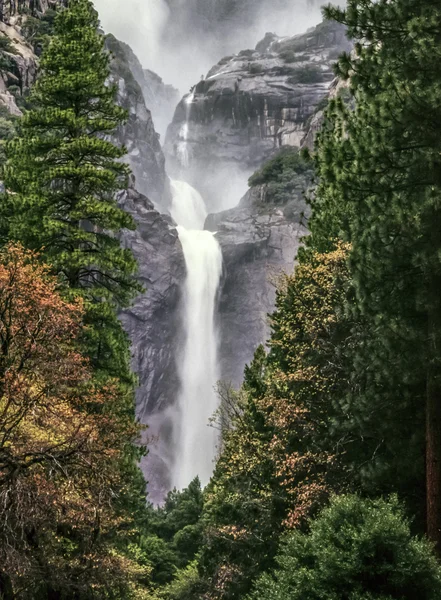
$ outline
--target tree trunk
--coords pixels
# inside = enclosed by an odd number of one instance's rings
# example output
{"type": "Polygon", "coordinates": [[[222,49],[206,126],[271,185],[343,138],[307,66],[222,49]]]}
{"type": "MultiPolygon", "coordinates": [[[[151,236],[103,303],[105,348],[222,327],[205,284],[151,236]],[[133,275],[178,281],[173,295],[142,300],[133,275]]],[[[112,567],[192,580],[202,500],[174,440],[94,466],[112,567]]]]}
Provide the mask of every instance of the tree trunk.
{"type": "Polygon", "coordinates": [[[440,301],[441,293],[441,276],[432,277],[430,293],[428,322],[429,344],[428,370],[427,377],[426,428],[426,483],[427,505],[427,535],[434,544],[438,555],[441,555],[441,305],[440,301]]]}

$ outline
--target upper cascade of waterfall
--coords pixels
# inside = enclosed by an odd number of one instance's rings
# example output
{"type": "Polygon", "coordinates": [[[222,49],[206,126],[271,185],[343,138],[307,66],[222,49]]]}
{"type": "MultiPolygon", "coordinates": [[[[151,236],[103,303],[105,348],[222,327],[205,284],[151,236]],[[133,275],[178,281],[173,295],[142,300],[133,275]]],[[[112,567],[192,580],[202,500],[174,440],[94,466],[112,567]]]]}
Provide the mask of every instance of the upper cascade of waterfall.
{"type": "Polygon", "coordinates": [[[189,184],[183,181],[171,180],[172,200],[171,215],[177,224],[189,230],[203,230],[207,214],[206,206],[203,199],[199,192],[189,184]]]}

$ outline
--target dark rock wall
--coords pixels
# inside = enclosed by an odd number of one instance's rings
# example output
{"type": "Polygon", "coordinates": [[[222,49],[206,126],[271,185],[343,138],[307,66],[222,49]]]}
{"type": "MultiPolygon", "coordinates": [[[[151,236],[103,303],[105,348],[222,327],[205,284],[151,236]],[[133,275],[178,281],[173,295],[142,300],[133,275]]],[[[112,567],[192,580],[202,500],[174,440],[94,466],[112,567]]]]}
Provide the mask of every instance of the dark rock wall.
{"type": "MultiPolygon", "coordinates": [[[[224,279],[221,291],[219,309],[221,375],[223,380],[236,386],[241,384],[245,365],[250,362],[258,345],[264,343],[269,333],[268,315],[274,308],[277,282],[282,274],[292,272],[298,250],[307,231],[302,218],[288,218],[284,213],[283,207],[272,206],[262,203],[266,193],[260,187],[251,189],[237,208],[211,215],[207,219],[206,228],[217,232],[216,236],[221,245],[224,259],[224,279]]],[[[298,217],[302,214],[305,208],[304,203],[300,199],[298,217]]]]}
{"type": "Polygon", "coordinates": [[[149,483],[150,501],[160,502],[168,490],[168,458],[171,450],[170,443],[171,426],[168,419],[169,410],[173,406],[179,386],[176,361],[176,349],[179,345],[181,336],[180,309],[180,295],[186,272],[182,248],[175,228],[170,218],[160,214],[146,197],[133,189],[120,195],[119,205],[133,216],[137,226],[135,231],[124,231],[122,235],[122,245],[131,249],[139,265],[139,278],[146,291],[136,299],[133,306],[121,313],[121,319],[132,343],[133,367],[139,378],[139,386],[137,392],[137,414],[141,422],[149,425],[145,440],[149,445],[149,455],[142,460],[142,469],[149,483]]]}

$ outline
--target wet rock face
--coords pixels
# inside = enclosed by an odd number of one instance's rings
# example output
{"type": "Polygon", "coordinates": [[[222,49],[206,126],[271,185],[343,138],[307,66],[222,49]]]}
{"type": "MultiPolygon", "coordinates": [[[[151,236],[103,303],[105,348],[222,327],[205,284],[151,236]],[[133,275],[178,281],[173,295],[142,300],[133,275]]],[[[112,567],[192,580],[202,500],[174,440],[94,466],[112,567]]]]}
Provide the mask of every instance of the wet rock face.
{"type": "Polygon", "coordinates": [[[174,402],[179,385],[176,364],[176,352],[181,336],[179,315],[180,295],[186,272],[185,263],[181,245],[174,225],[169,217],[160,214],[145,196],[132,189],[120,195],[119,205],[134,217],[136,224],[136,231],[124,231],[121,236],[122,246],[131,249],[139,265],[139,279],[145,290],[129,309],[124,310],[121,315],[122,323],[132,342],[133,368],[139,379],[139,386],[137,390],[137,415],[142,423],[148,423],[149,456],[143,459],[141,465],[149,485],[150,501],[161,502],[168,488],[168,474],[167,457],[169,450],[169,437],[171,433],[167,410],[174,402]]]}
{"type": "MultiPolygon", "coordinates": [[[[221,245],[224,259],[224,279],[220,297],[219,313],[221,372],[222,379],[237,386],[241,384],[245,365],[250,362],[257,347],[268,338],[269,330],[267,315],[273,311],[275,303],[276,283],[282,273],[292,271],[301,239],[308,232],[301,218],[288,219],[281,207],[265,205],[262,200],[265,196],[265,191],[258,187],[250,190],[238,207],[221,213],[209,215],[206,224],[207,229],[218,232],[216,236],[221,245]]],[[[304,211],[304,204],[300,200],[298,215],[304,211]]]]}
{"type": "Polygon", "coordinates": [[[270,33],[254,50],[245,50],[234,56],[224,58],[195,87],[192,95],[186,96],[179,105],[167,134],[165,149],[172,169],[176,171],[186,163],[189,182],[196,185],[201,173],[205,174],[201,192],[212,199],[211,206],[222,206],[222,191],[219,187],[216,175],[220,170],[236,171],[239,164],[242,171],[248,174],[278,149],[284,146],[299,147],[308,128],[308,121],[327,96],[333,77],[333,64],[340,52],[349,47],[343,27],[335,23],[325,22],[303,35],[281,39],[270,33]],[[209,181],[216,181],[214,187],[209,181]]]}
{"type": "Polygon", "coordinates": [[[126,159],[130,166],[136,179],[136,188],[143,194],[147,195],[159,207],[168,207],[171,199],[169,181],[165,171],[165,161],[158,135],[155,129],[151,112],[147,107],[142,87],[136,77],[143,77],[143,71],[140,63],[129,46],[119,41],[114,36],[108,35],[106,42],[107,47],[112,54],[111,73],[111,80],[118,88],[117,102],[128,111],[128,122],[119,129],[116,136],[116,142],[127,147],[127,155],[126,159]]]}

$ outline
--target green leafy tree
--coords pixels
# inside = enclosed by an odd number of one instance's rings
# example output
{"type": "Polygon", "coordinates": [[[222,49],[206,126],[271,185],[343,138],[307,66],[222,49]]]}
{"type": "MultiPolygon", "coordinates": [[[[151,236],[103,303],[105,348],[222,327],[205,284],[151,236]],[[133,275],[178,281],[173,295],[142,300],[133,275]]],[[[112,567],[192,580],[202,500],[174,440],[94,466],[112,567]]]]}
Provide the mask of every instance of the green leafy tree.
{"type": "MultiPolygon", "coordinates": [[[[99,404],[84,406],[84,416],[109,414],[117,421],[134,423],[134,377],[130,369],[130,350],[128,340],[117,317],[117,308],[127,305],[139,288],[134,278],[136,263],[130,251],[122,248],[118,236],[122,228],[133,228],[132,219],[116,205],[116,193],[127,186],[128,168],[121,160],[126,150],[111,143],[111,135],[126,118],[126,113],[115,104],[115,88],[107,85],[109,73],[109,54],[104,50],[104,37],[98,33],[98,15],[89,0],[71,0],[68,8],[59,10],[54,20],[52,34],[41,60],[39,77],[31,92],[30,109],[18,123],[18,135],[7,144],[4,176],[7,192],[1,199],[2,241],[18,240],[26,247],[39,251],[41,260],[49,265],[52,273],[57,275],[63,297],[69,300],[80,297],[84,308],[83,324],[78,342],[92,369],[94,382],[99,386],[115,385],[116,391],[112,401],[103,407],[99,404]]],[[[133,445],[133,438],[122,438],[123,449],[116,459],[119,478],[118,488],[109,500],[114,520],[106,531],[98,524],[91,536],[104,536],[123,562],[127,559],[127,576],[132,568],[133,558],[141,585],[132,593],[145,598],[145,586],[151,566],[139,544],[146,524],[145,483],[136,463],[142,451],[133,445]]],[[[89,588],[83,597],[125,597],[121,590],[94,592],[89,588]]],[[[63,532],[67,549],[75,546],[75,530],[63,532]]],[[[60,598],[71,597],[68,590],[55,588],[60,598]]],[[[102,574],[108,567],[97,559],[95,567],[102,574]]],[[[72,581],[78,576],[72,560],[70,564],[72,581]]],[[[121,585],[130,587],[131,583],[123,575],[121,585]]]]}
{"type": "Polygon", "coordinates": [[[355,496],[341,496],[333,499],[330,505],[311,524],[310,532],[306,534],[297,532],[288,536],[277,558],[278,567],[273,573],[262,576],[250,598],[255,600],[338,600],[345,598],[352,600],[436,600],[441,595],[441,569],[427,540],[413,537],[403,509],[395,497],[390,500],[363,500],[355,496]]]}
{"type": "MultiPolygon", "coordinates": [[[[349,469],[346,460],[341,460],[356,444],[352,435],[334,437],[332,425],[336,415],[340,415],[339,399],[342,391],[348,386],[350,377],[345,365],[346,341],[353,322],[343,313],[344,301],[350,285],[347,264],[348,248],[341,244],[334,252],[327,254],[307,254],[293,275],[284,277],[277,294],[276,309],[271,318],[272,334],[268,342],[269,354],[261,345],[257,350],[253,361],[245,370],[245,379],[238,406],[232,413],[231,426],[224,433],[223,448],[211,482],[207,488],[203,520],[205,525],[204,542],[200,559],[201,574],[209,583],[210,588],[222,598],[242,598],[249,590],[253,582],[263,571],[272,567],[281,536],[286,529],[304,528],[309,517],[317,512],[332,492],[346,487],[349,469]]],[[[354,487],[358,483],[354,475],[354,487]]]]}

